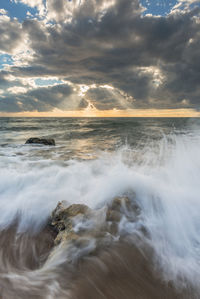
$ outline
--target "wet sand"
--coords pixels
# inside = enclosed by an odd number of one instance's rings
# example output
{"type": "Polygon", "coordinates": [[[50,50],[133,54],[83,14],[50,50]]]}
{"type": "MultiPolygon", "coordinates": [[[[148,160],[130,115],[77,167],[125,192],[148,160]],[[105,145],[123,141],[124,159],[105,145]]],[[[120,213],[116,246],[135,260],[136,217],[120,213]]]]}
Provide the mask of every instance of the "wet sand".
{"type": "Polygon", "coordinates": [[[0,233],[0,256],[1,260],[0,267],[0,291],[2,299],[38,299],[42,298],[97,299],[162,299],[195,299],[199,298],[198,292],[188,285],[186,288],[180,288],[176,282],[163,282],[162,273],[157,273],[153,260],[153,253],[151,249],[144,246],[140,249],[126,241],[117,242],[117,244],[109,246],[105,248],[99,248],[91,254],[71,262],[65,260],[61,263],[55,263],[55,267],[46,267],[50,254],[54,247],[53,242],[55,236],[46,228],[37,235],[32,235],[28,233],[17,235],[14,226],[0,233]]]}

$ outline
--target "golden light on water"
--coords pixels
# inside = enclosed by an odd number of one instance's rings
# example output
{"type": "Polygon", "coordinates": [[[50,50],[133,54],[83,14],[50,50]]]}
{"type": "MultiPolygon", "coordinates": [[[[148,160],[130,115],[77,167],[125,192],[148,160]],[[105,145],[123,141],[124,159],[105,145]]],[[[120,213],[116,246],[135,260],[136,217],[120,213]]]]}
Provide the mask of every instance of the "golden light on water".
{"type": "Polygon", "coordinates": [[[192,109],[138,109],[116,110],[118,109],[108,110],[99,110],[94,107],[88,107],[85,109],[81,110],[67,111],[63,111],[56,108],[50,112],[40,112],[36,111],[30,112],[8,113],[0,113],[0,117],[200,117],[200,112],[192,109]]]}

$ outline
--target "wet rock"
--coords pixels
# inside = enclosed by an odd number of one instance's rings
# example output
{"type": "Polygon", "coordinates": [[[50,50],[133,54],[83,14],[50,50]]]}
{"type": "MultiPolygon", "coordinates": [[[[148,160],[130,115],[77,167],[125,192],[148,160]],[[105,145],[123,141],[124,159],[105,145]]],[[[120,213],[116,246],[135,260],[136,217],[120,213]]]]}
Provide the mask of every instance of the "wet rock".
{"type": "Polygon", "coordinates": [[[121,213],[119,211],[111,210],[113,209],[109,209],[107,210],[106,219],[108,221],[115,222],[119,222],[121,219],[121,213]]]}
{"type": "Polygon", "coordinates": [[[122,219],[126,219],[131,222],[136,222],[138,219],[139,214],[140,216],[140,209],[136,203],[129,198],[127,197],[117,197],[113,199],[113,200],[108,206],[106,216],[106,220],[108,224],[107,226],[107,230],[111,235],[115,236],[119,235],[119,225],[122,219]]]}
{"type": "Polygon", "coordinates": [[[55,210],[53,211],[52,216],[52,223],[55,225],[59,224],[61,222],[66,223],[72,217],[76,216],[80,214],[85,214],[89,213],[90,210],[88,206],[81,204],[73,204],[69,206],[67,206],[66,202],[62,201],[63,202],[59,202],[55,210]]]}
{"type": "Polygon", "coordinates": [[[73,232],[73,230],[64,230],[60,232],[59,232],[57,236],[54,241],[54,244],[57,245],[61,243],[61,242],[78,240],[79,239],[79,235],[73,232]]]}
{"type": "Polygon", "coordinates": [[[90,210],[86,205],[80,204],[74,204],[67,207],[65,202],[63,201],[64,202],[59,202],[56,208],[53,212],[51,217],[51,221],[50,225],[57,231],[57,235],[55,239],[55,245],[56,245],[63,241],[69,241],[73,240],[78,239],[78,235],[74,230],[73,226],[73,222],[74,218],[80,215],[83,215],[84,217],[88,217],[90,210]]]}
{"type": "Polygon", "coordinates": [[[122,215],[126,214],[125,215],[127,216],[130,213],[134,214],[132,213],[138,214],[139,212],[139,207],[134,203],[127,197],[117,197],[110,203],[112,204],[108,205],[107,213],[106,218],[107,221],[118,222],[121,220],[122,215]]]}
{"type": "Polygon", "coordinates": [[[39,138],[33,137],[35,138],[29,138],[26,142],[25,144],[39,144],[46,145],[55,146],[55,140],[53,139],[39,138]]]}
{"type": "Polygon", "coordinates": [[[130,204],[130,199],[126,197],[116,197],[116,199],[115,197],[111,203],[110,208],[112,210],[120,211],[122,206],[122,205],[126,205],[130,204]]]}
{"type": "Polygon", "coordinates": [[[62,242],[79,240],[82,238],[94,238],[97,242],[104,243],[108,240],[110,240],[113,238],[118,237],[119,233],[119,225],[123,219],[127,219],[124,221],[136,222],[140,214],[140,210],[136,203],[127,197],[118,197],[114,198],[110,204],[98,210],[91,210],[88,206],[81,204],[73,204],[68,207],[67,202],[63,201],[58,203],[56,208],[53,212],[51,217],[50,224],[51,228],[56,232],[56,237],[54,243],[56,245],[62,242]]]}

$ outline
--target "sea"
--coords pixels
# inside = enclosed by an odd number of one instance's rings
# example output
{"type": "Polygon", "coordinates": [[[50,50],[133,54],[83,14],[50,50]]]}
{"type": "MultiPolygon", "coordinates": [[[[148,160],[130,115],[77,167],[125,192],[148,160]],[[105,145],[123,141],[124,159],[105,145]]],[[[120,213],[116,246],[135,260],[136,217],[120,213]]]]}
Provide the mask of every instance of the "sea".
{"type": "Polygon", "coordinates": [[[147,299],[200,298],[200,118],[5,118],[0,118],[0,298],[5,299],[124,299],[147,299]],[[75,229],[83,232],[80,238],[88,241],[79,243],[69,240],[56,245],[48,228],[52,212],[59,202],[65,202],[66,207],[75,204],[87,205],[96,216],[86,222],[81,218],[76,218],[75,229]],[[110,231],[106,233],[106,240],[98,237],[105,226],[105,214],[115,198],[128,198],[139,210],[139,216],[135,217],[130,210],[125,209],[113,235],[110,231]],[[56,145],[52,146],[25,143],[29,137],[54,138],[56,145]],[[90,233],[92,225],[95,235],[90,233]]]}

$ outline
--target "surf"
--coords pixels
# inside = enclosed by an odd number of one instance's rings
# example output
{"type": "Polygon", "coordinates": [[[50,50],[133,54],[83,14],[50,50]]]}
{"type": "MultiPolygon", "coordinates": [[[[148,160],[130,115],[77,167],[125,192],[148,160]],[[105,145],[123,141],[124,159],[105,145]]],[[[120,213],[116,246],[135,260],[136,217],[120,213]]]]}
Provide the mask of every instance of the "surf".
{"type": "MultiPolygon", "coordinates": [[[[111,298],[102,287],[104,270],[108,273],[113,273],[115,267],[119,266],[116,276],[116,281],[120,279],[120,271],[124,271],[131,284],[137,284],[140,279],[144,284],[144,298],[148,298],[148,282],[151,276],[152,282],[152,298],[160,297],[162,288],[166,288],[172,298],[176,296],[188,298],[198,298],[199,290],[200,262],[200,238],[199,234],[200,222],[199,212],[200,208],[200,187],[198,178],[200,174],[200,159],[199,155],[200,137],[196,134],[175,134],[163,135],[163,139],[147,141],[145,145],[138,143],[137,147],[132,147],[127,144],[111,152],[99,152],[97,158],[89,160],[71,159],[61,162],[35,158],[31,161],[21,156],[11,156],[1,157],[0,184],[0,221],[1,237],[1,281],[5,298],[9,298],[19,293],[19,298],[26,298],[27,294],[42,294],[43,298],[53,298],[58,295],[62,298],[79,298],[82,288],[86,295],[92,288],[84,276],[86,272],[92,284],[96,285],[98,290],[95,298],[111,298]],[[110,241],[106,248],[98,248],[95,237],[89,247],[78,250],[72,244],[64,246],[59,245],[55,247],[51,238],[43,242],[41,236],[47,236],[46,225],[51,214],[59,202],[65,201],[68,206],[75,204],[84,204],[94,211],[106,210],[111,202],[117,197],[127,197],[140,208],[140,216],[136,224],[126,213],[121,219],[117,229],[117,238],[110,241]],[[18,253],[18,258],[13,258],[13,243],[18,253]],[[146,267],[148,274],[144,281],[142,267],[146,267]],[[32,257],[33,263],[31,267],[28,261],[28,255],[32,257]],[[41,281],[48,285],[50,287],[42,286],[41,281]],[[141,235],[141,227],[146,232],[141,235]],[[74,285],[80,287],[74,290],[74,285]]],[[[123,296],[124,281],[119,292],[123,296]]],[[[79,229],[86,224],[80,221],[79,229]]],[[[112,293],[114,298],[121,298],[116,294],[112,293]]],[[[27,151],[27,147],[21,150],[27,151]]],[[[109,282],[114,286],[114,282],[109,282]]]]}

